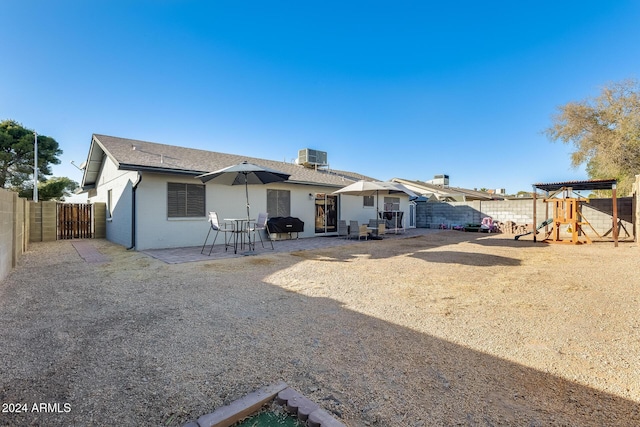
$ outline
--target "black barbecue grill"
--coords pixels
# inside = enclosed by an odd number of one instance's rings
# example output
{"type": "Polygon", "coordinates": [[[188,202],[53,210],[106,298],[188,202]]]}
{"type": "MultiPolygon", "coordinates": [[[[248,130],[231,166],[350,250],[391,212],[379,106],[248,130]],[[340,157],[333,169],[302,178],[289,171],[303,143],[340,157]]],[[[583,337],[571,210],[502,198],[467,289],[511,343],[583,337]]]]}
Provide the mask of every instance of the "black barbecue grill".
{"type": "Polygon", "coordinates": [[[298,233],[303,232],[304,230],[304,222],[298,218],[292,217],[274,217],[268,219],[267,224],[267,229],[270,234],[277,233],[288,233],[291,238],[291,233],[296,233],[296,238],[298,238],[298,233]]]}

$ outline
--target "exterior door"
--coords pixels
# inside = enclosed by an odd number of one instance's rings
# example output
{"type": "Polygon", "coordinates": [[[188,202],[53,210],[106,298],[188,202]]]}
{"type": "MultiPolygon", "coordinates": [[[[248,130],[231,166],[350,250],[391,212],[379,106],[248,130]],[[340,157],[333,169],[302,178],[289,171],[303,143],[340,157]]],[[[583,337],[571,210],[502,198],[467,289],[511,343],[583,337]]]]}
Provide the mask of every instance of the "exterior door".
{"type": "Polygon", "coordinates": [[[416,206],[415,202],[410,202],[409,205],[409,224],[408,228],[415,228],[416,226],[416,206]]]}
{"type": "Polygon", "coordinates": [[[318,234],[332,233],[337,232],[338,198],[336,195],[328,195],[324,193],[316,193],[315,198],[315,233],[318,234]]]}

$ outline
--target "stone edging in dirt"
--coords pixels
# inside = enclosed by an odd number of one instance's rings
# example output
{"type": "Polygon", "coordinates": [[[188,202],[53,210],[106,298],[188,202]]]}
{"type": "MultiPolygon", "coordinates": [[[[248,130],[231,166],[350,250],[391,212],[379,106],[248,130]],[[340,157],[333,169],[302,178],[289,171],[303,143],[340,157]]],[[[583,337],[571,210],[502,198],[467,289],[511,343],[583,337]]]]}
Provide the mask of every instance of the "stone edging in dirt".
{"type": "Polygon", "coordinates": [[[275,399],[276,403],[283,406],[285,410],[302,421],[306,421],[309,427],[346,427],[343,423],[338,421],[316,404],[290,387],[284,381],[257,390],[225,406],[219,408],[213,412],[199,417],[197,421],[191,421],[182,427],[228,427],[253,414],[270,401],[275,399]]]}
{"type": "Polygon", "coordinates": [[[334,418],[331,415],[309,399],[305,397],[292,388],[287,388],[279,392],[275,400],[278,404],[283,405],[286,411],[297,416],[299,420],[307,422],[308,427],[345,427],[345,425],[334,418]]]}

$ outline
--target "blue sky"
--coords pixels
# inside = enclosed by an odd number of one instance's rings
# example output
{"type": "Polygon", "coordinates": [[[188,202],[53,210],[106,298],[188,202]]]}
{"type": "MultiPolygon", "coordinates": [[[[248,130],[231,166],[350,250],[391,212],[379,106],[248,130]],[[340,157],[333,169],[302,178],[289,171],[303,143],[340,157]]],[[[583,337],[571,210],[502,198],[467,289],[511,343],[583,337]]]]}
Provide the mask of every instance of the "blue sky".
{"type": "Polygon", "coordinates": [[[449,174],[451,185],[472,188],[506,188],[509,193],[530,189],[532,183],[587,179],[584,169],[571,169],[569,154],[572,147],[550,142],[542,133],[560,105],[594,96],[609,82],[640,77],[640,1],[582,1],[332,2],[239,1],[235,2],[172,0],[138,1],[66,1],[0,0],[2,56],[0,63],[0,119],[12,119],[58,141],[64,152],[61,165],[53,167],[54,176],[68,176],[79,182],[82,174],[69,163],[81,164],[86,158],[92,133],[96,133],[292,162],[302,147],[326,151],[331,168],[351,170],[383,180],[395,177],[429,180],[436,174],[449,174]]]}

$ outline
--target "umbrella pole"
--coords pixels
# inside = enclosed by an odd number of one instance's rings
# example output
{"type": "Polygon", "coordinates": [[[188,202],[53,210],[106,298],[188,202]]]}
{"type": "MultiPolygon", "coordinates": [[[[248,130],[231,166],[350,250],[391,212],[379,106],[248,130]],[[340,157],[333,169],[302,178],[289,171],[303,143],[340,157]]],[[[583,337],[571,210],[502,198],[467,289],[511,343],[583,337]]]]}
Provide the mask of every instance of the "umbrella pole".
{"type": "Polygon", "coordinates": [[[247,216],[247,220],[251,219],[250,218],[250,207],[249,202],[248,189],[247,174],[244,174],[245,178],[245,188],[246,200],[247,216]]]}
{"type": "Polygon", "coordinates": [[[247,235],[249,246],[249,250],[251,250],[251,238],[249,230],[250,224],[249,225],[250,215],[250,208],[248,192],[248,186],[247,173],[244,174],[245,178],[245,191],[246,197],[247,217],[247,235]]]}

